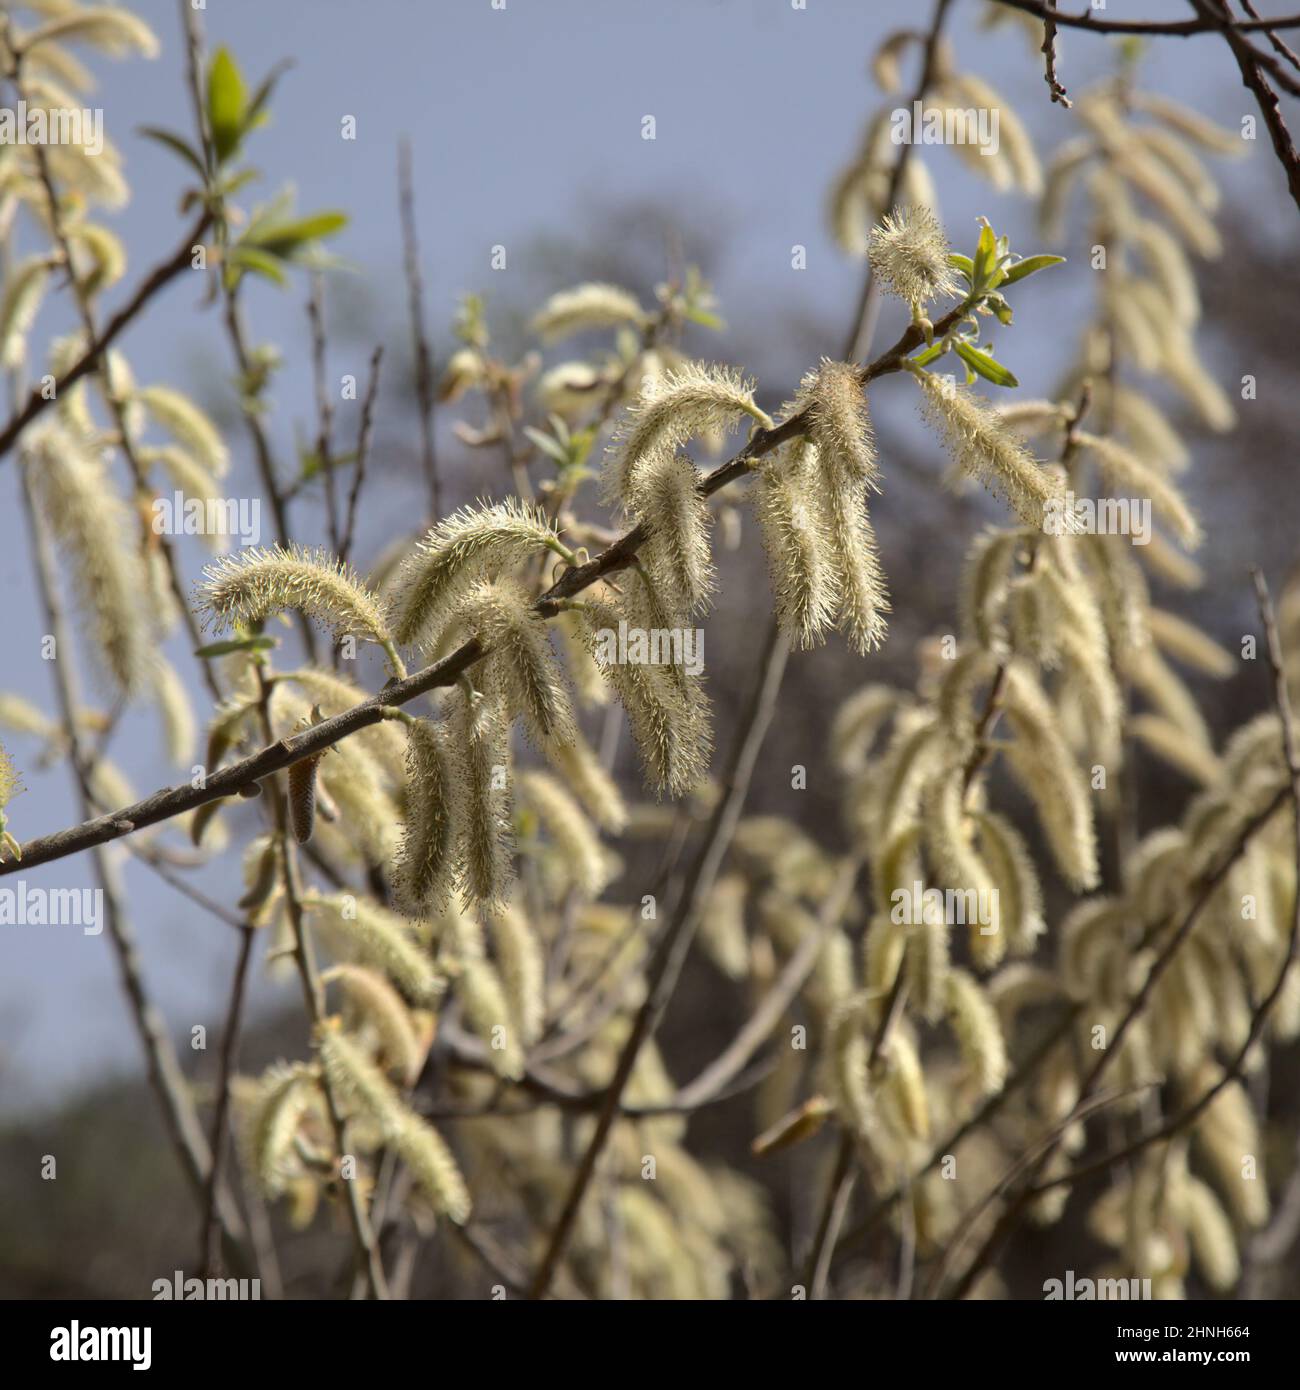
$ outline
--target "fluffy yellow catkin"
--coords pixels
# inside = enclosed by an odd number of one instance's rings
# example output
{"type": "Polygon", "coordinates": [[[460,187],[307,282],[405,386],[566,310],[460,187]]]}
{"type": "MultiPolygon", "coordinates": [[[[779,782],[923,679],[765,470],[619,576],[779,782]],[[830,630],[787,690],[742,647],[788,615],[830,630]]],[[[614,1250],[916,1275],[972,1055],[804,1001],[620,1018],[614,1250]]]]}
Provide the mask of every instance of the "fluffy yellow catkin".
{"type": "Polygon", "coordinates": [[[754,495],[764,548],[767,558],[778,622],[797,646],[806,649],[824,640],[824,634],[835,620],[839,605],[836,565],[824,523],[823,512],[811,490],[814,480],[811,468],[806,466],[807,449],[792,450],[766,463],[761,470],[754,495]]]}
{"type": "Polygon", "coordinates": [[[610,873],[609,859],[595,830],[576,802],[556,779],[545,772],[531,770],[519,774],[520,794],[538,817],[560,852],[564,867],[577,889],[587,897],[597,897],[609,881],[610,873]]]}
{"type": "Polygon", "coordinates": [[[449,894],[454,866],[454,850],[461,792],[456,788],[443,732],[424,719],[407,725],[407,788],[406,823],[395,871],[395,884],[405,908],[419,915],[442,906],[449,894]]]}
{"type": "Polygon", "coordinates": [[[455,989],[472,1031],[487,1047],[489,1064],[496,1075],[509,1080],[521,1080],[525,1070],[524,1043],[499,973],[486,957],[482,930],[478,922],[466,914],[454,913],[450,919],[450,944],[460,969],[455,989]]]}
{"type": "Polygon", "coordinates": [[[979,983],[964,970],[953,969],[947,976],[947,1004],[948,1014],[968,1073],[984,1095],[992,1095],[1001,1090],[1005,1082],[1007,1070],[1007,1053],[997,1015],[979,983]]]}
{"type": "Polygon", "coordinates": [[[602,829],[617,834],[626,826],[628,816],[627,809],[618,786],[593,749],[576,729],[571,744],[547,749],[552,763],[561,773],[588,813],[602,829]]]}
{"type": "Polygon", "coordinates": [[[13,368],[21,365],[26,353],[27,335],[39,310],[49,278],[50,264],[45,256],[30,256],[14,267],[7,277],[4,294],[0,301],[0,367],[13,368]]]}
{"type": "Polygon", "coordinates": [[[466,588],[489,573],[507,569],[543,549],[555,547],[558,534],[540,509],[513,499],[500,503],[465,507],[440,522],[405,556],[392,582],[393,631],[400,642],[420,643],[427,651],[433,649],[450,619],[453,604],[466,588]]]}
{"type": "Polygon", "coordinates": [[[320,1057],[330,1084],[378,1123],[382,1132],[413,1172],[435,1210],[461,1225],[468,1219],[471,1207],[468,1191],[451,1152],[436,1131],[405,1105],[400,1096],[355,1040],[327,1024],[319,1039],[320,1057]]]}
{"type": "Polygon", "coordinates": [[[132,398],[144,407],[155,421],[166,430],[211,474],[217,477],[223,476],[229,467],[229,453],[215,425],[205,413],[185,396],[171,388],[157,385],[139,389],[132,398]]]}
{"type": "Polygon", "coordinates": [[[301,1123],[319,1099],[318,1081],[313,1067],[305,1063],[278,1062],[255,1080],[240,1078],[235,1090],[241,1151],[247,1168],[255,1177],[264,1196],[272,1199],[280,1195],[292,1174],[293,1144],[301,1123]]]}
{"type": "Polygon", "coordinates": [[[869,233],[868,252],[873,274],[887,291],[901,299],[916,310],[932,299],[955,295],[959,285],[948,262],[949,246],[939,222],[929,208],[914,207],[907,209],[896,208],[882,217],[869,233]]]}
{"type": "Polygon", "coordinates": [[[597,600],[585,600],[581,611],[593,657],[617,693],[627,713],[631,732],[651,781],[657,790],[677,796],[693,788],[707,768],[711,744],[709,705],[699,679],[686,675],[677,668],[642,662],[609,659],[609,639],[617,637],[621,621],[633,628],[646,625],[633,595],[624,594],[624,606],[617,607],[597,600]]]}
{"type": "Polygon", "coordinates": [[[25,441],[24,461],[36,503],[58,542],[73,576],[79,609],[103,669],[120,695],[132,694],[147,686],[153,651],[149,615],[140,598],[146,584],[143,567],[132,542],[137,530],[106,469],[87,444],[56,423],[47,423],[25,441]]]}
{"type": "Polygon", "coordinates": [[[482,678],[487,690],[503,697],[510,715],[521,715],[539,746],[571,742],[574,730],[572,707],[551,645],[547,623],[534,609],[525,589],[512,581],[499,580],[477,582],[466,592],[457,607],[457,620],[468,634],[477,637],[488,651],[482,678]]]}
{"type": "Polygon", "coordinates": [[[336,637],[352,634],[386,646],[391,640],[381,600],[357,578],[355,571],[323,548],[288,547],[252,548],[222,558],[207,567],[195,598],[216,632],[256,623],[279,611],[294,610],[331,629],[336,637]]]}
{"type": "Polygon", "coordinates": [[[344,964],[331,967],[320,975],[323,983],[337,982],[361,1018],[373,1026],[381,1045],[385,1067],[407,1085],[414,1084],[424,1059],[424,1048],[409,1010],[397,991],[381,973],[363,966],[344,964]]]}
{"type": "Polygon", "coordinates": [[[607,499],[635,512],[637,473],[651,459],[671,454],[693,437],[710,429],[727,430],[746,414],[767,429],[773,421],[754,403],[752,383],[730,368],[688,361],[676,370],[644,380],[638,402],[630,411],[617,439],[608,452],[603,487],[607,499]]]}
{"type": "MultiPolygon", "coordinates": [[[[957,469],[1006,501],[1026,525],[1042,529],[1048,504],[1059,504],[1064,492],[1060,480],[1039,464],[1003,420],[967,389],[927,371],[913,373],[925,396],[924,413],[929,423],[938,430],[957,469]]],[[[1072,513],[1062,515],[1065,526],[1070,526],[1072,513]]]]}
{"type": "Polygon", "coordinates": [[[1194,625],[1165,610],[1150,608],[1147,615],[1151,634],[1158,646],[1171,657],[1190,668],[1219,679],[1225,679],[1234,674],[1237,664],[1235,657],[1194,625]]]}
{"type": "Polygon", "coordinates": [[[628,495],[629,510],[645,521],[651,532],[639,555],[657,588],[673,612],[685,619],[705,606],[714,584],[708,533],[709,519],[707,504],[699,488],[699,471],[686,454],[663,451],[650,454],[637,470],[628,495]]]}
{"type": "Polygon", "coordinates": [[[1203,535],[1200,525],[1177,488],[1136,454],[1115,441],[1080,431],[1075,435],[1079,446],[1087,450],[1095,459],[1107,488],[1118,495],[1135,495],[1149,498],[1158,517],[1171,528],[1185,547],[1194,548],[1200,544],[1203,535]]]}
{"type": "Polygon", "coordinates": [[[998,888],[1001,926],[1006,935],[1007,949],[1015,955],[1031,954],[1038,938],[1045,931],[1041,889],[1031,854],[1021,835],[1006,818],[995,812],[978,812],[975,818],[979,829],[979,843],[986,863],[998,888]]]}
{"type": "Polygon", "coordinates": [[[452,733],[461,763],[461,819],[459,839],[461,865],[457,885],[466,904],[477,902],[489,910],[500,903],[509,887],[513,865],[512,799],[513,789],[509,743],[509,724],[502,697],[461,690],[455,697],[451,718],[452,733]]]}
{"type": "Polygon", "coordinates": [[[555,342],[581,331],[617,327],[623,324],[641,325],[645,317],[637,300],[630,292],[612,284],[593,282],[555,293],[532,320],[531,327],[533,332],[548,342],[555,342]]]}
{"type": "Polygon", "coordinates": [[[1018,661],[1009,666],[1004,701],[1008,722],[1017,736],[1005,753],[1011,768],[1034,803],[1060,870],[1071,884],[1080,889],[1095,887],[1098,875],[1097,849],[1090,790],[1063,736],[1054,709],[1030,668],[1018,661]]]}
{"type": "Polygon", "coordinates": [[[369,966],[384,973],[415,1003],[427,1005],[436,1002],[445,988],[445,982],[427,952],[411,937],[409,921],[370,900],[347,893],[324,894],[309,890],[302,896],[312,927],[324,937],[333,954],[355,963],[369,966]]]}
{"type": "Polygon", "coordinates": [[[545,963],[541,944],[536,933],[520,909],[511,903],[487,920],[515,1030],[524,1046],[530,1046],[542,1035],[545,1005],[545,963]]]}

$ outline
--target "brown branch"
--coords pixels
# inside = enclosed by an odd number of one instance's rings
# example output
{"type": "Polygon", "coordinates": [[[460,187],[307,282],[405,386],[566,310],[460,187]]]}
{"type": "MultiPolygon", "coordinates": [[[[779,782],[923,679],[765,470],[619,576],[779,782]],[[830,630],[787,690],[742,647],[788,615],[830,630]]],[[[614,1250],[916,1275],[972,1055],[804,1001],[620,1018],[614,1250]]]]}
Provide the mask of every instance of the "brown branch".
{"type": "MultiPolygon", "coordinates": [[[[1144,36],[1186,37],[1215,31],[1218,26],[1206,20],[1170,21],[1133,21],[1098,19],[1096,10],[1089,8],[1077,15],[1064,12],[1042,0],[996,0],[996,2],[1032,15],[1045,21],[1053,20],[1056,24],[1100,34],[1128,34],[1144,36]]],[[[1294,28],[1300,27],[1300,14],[1270,19],[1234,22],[1233,27],[1241,33],[1294,28]]]]}
{"type": "Polygon", "coordinates": [[[380,369],[383,353],[383,345],[377,345],[371,357],[369,383],[362,405],[353,478],[347,501],[342,543],[339,550],[339,558],[346,562],[354,540],[356,515],[360,494],[365,480],[373,427],[373,413],[378,390],[380,369]]]}
{"type": "MultiPolygon", "coordinates": [[[[187,783],[161,790],[128,807],[24,844],[22,865],[9,860],[0,864],[0,876],[55,860],[119,838],[215,800],[239,794],[241,789],[382,720],[389,706],[400,706],[435,689],[450,687],[487,653],[478,639],[471,639],[446,657],[401,680],[388,683],[377,695],[296,735],[281,739],[234,763],[210,773],[200,788],[187,783]]],[[[629,566],[650,532],[639,524],[586,564],[568,569],[534,604],[541,617],[550,618],[560,611],[560,600],[574,596],[598,580],[629,566]]],[[[701,492],[707,498],[747,473],[755,461],[806,430],[808,416],[802,411],[771,429],[759,429],[734,458],[718,467],[701,482],[701,492]]],[[[911,324],[891,348],[858,373],[862,385],[901,369],[904,358],[924,342],[922,331],[911,324]]],[[[939,337],[969,312],[971,302],[964,300],[934,326],[939,337]]]]}
{"type": "Polygon", "coordinates": [[[88,344],[82,355],[54,384],[52,389],[34,388],[24,405],[15,411],[0,432],[0,459],[6,454],[24,429],[69,388],[97,366],[108,349],[163,287],[184,270],[190,268],[194,252],[211,223],[213,214],[205,209],[170,258],[160,264],[142,281],[126,304],[109,319],[100,335],[88,344]]]}
{"type": "Polygon", "coordinates": [[[1044,40],[1041,48],[1045,62],[1045,80],[1049,88],[1051,102],[1060,104],[1066,108],[1071,108],[1073,104],[1068,97],[1066,89],[1058,78],[1056,45],[1057,37],[1057,21],[1050,17],[1044,19],[1044,40]]]}
{"type": "Polygon", "coordinates": [[[1264,67],[1277,67],[1274,75],[1281,83],[1290,84],[1290,79],[1273,59],[1268,59],[1249,45],[1240,35],[1241,23],[1233,23],[1223,0],[1199,0],[1190,0],[1199,13],[1204,15],[1225,37],[1236,59],[1244,84],[1255,96],[1278,159],[1283,168],[1293,201],[1300,209],[1300,156],[1281,112],[1279,98],[1262,71],[1264,67]]]}
{"type": "Polygon", "coordinates": [[[416,393],[421,435],[421,461],[429,496],[430,524],[436,524],[440,517],[440,487],[438,474],[434,420],[435,399],[433,358],[425,327],[423,300],[423,282],[420,270],[410,146],[409,141],[403,138],[399,146],[398,168],[399,182],[399,208],[402,231],[404,266],[410,304],[411,331],[416,381],[416,393]]]}

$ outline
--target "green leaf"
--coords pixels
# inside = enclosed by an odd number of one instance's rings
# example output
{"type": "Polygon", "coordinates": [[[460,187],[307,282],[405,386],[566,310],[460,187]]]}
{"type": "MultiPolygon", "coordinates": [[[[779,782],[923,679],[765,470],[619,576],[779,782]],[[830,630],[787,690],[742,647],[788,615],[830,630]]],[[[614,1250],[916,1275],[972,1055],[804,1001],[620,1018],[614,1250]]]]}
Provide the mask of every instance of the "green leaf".
{"type": "Polygon", "coordinates": [[[1056,255],[1045,254],[1030,257],[1012,265],[1006,269],[1004,276],[1004,283],[1011,284],[1050,266],[1063,263],[1066,258],[1056,255]]]}
{"type": "Polygon", "coordinates": [[[223,46],[217,52],[209,66],[207,112],[215,150],[219,161],[224,162],[237,148],[244,131],[247,117],[247,95],[242,76],[229,50],[223,46]]]}
{"type": "Polygon", "coordinates": [[[970,257],[957,253],[950,253],[948,259],[949,265],[958,270],[969,284],[973,284],[974,274],[974,263],[970,257]]]}
{"type": "Polygon", "coordinates": [[[1013,388],[1019,385],[1017,378],[1005,367],[999,363],[988,353],[965,341],[957,340],[954,344],[954,348],[958,355],[975,373],[994,384],[1006,388],[1013,388]]]}
{"type": "Polygon", "coordinates": [[[248,652],[268,650],[278,646],[278,639],[267,636],[259,635],[242,638],[224,640],[201,647],[194,652],[196,656],[203,659],[209,659],[238,652],[248,652]]]}
{"type": "Polygon", "coordinates": [[[996,267],[996,238],[990,225],[986,221],[982,226],[973,263],[973,288],[980,289],[988,287],[996,267]]]}
{"type": "Polygon", "coordinates": [[[288,259],[308,243],[333,235],[348,224],[348,216],[341,212],[321,212],[291,221],[273,222],[249,229],[241,243],[258,246],[272,255],[288,259]]]}
{"type": "Polygon", "coordinates": [[[138,127],[138,133],[163,145],[177,154],[193,167],[202,179],[206,174],[201,156],[182,138],[174,133],[158,127],[150,126],[138,127]]]}
{"type": "Polygon", "coordinates": [[[1002,294],[998,292],[992,292],[985,298],[985,304],[1003,325],[1010,325],[1013,320],[1013,310],[1002,294]]]}
{"type": "Polygon", "coordinates": [[[925,366],[941,357],[945,349],[943,341],[940,340],[907,360],[916,366],[925,366]]]}
{"type": "Polygon", "coordinates": [[[229,251],[228,265],[250,273],[259,275],[282,287],[286,286],[288,282],[279,260],[273,255],[256,247],[238,244],[229,251]]]}
{"type": "Polygon", "coordinates": [[[687,305],[682,310],[682,316],[691,322],[715,331],[724,331],[726,326],[724,321],[719,316],[704,309],[687,305]]]}
{"type": "Polygon", "coordinates": [[[570,461],[570,454],[559,441],[541,431],[531,427],[525,427],[523,432],[539,450],[551,458],[562,467],[566,467],[570,461]]]}

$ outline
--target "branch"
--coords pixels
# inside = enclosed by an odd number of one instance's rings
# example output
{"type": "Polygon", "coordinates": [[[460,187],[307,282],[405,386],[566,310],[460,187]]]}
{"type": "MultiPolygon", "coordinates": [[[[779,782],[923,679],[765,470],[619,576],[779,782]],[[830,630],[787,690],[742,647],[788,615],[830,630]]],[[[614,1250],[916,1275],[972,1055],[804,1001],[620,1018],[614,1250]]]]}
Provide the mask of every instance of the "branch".
{"type": "MultiPolygon", "coordinates": [[[[1115,34],[1185,37],[1215,31],[1218,27],[1214,22],[1205,20],[1171,21],[1139,21],[1105,20],[1096,18],[1097,11],[1090,8],[1077,15],[1065,13],[1043,0],[996,0],[996,2],[1063,26],[1091,31],[1100,35],[1115,34]]],[[[1300,14],[1276,18],[1234,22],[1233,27],[1239,32],[1300,28],[1300,14]]]]}
{"type": "Polygon", "coordinates": [[[205,210],[170,258],[154,269],[137,288],[135,294],[108,322],[99,336],[88,344],[86,351],[50,389],[34,388],[25,405],[16,411],[0,432],[0,459],[8,452],[21,432],[39,415],[69,388],[97,366],[105,352],[159,291],[182,271],[190,268],[194,250],[211,223],[213,214],[205,210]]]}
{"type": "MultiPolygon", "coordinates": [[[[444,658],[401,680],[389,683],[377,695],[300,733],[280,740],[207,776],[203,787],[187,783],[163,789],[130,806],[24,844],[22,862],[6,859],[0,866],[0,876],[31,868],[117,839],[219,799],[240,794],[241,790],[382,720],[388,707],[403,705],[435,689],[449,687],[486,655],[486,649],[475,637],[444,658]]],[[[550,619],[560,611],[560,600],[574,595],[607,575],[628,567],[650,534],[648,528],[639,524],[586,564],[569,569],[534,604],[540,616],[550,619]]],[[[808,421],[805,411],[772,428],[758,430],[734,458],[718,467],[701,482],[701,493],[707,498],[749,472],[754,462],[805,431],[808,421]]],[[[924,342],[922,331],[910,324],[894,346],[858,373],[861,385],[900,370],[904,358],[924,342]]],[[[943,335],[970,311],[970,300],[964,300],[934,325],[936,338],[943,335]]]]}

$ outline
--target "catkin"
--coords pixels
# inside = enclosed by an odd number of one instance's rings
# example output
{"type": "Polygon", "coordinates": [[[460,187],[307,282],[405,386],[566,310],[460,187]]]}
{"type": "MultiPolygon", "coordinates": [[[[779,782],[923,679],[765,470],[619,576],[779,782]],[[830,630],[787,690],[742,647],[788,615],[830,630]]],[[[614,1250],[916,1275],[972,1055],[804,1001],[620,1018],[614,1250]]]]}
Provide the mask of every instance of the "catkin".
{"type": "Polygon", "coordinates": [[[395,870],[395,883],[400,897],[407,909],[418,914],[441,907],[449,894],[454,867],[454,846],[460,794],[455,784],[444,734],[427,720],[419,720],[407,725],[407,778],[406,823],[395,870]]]}

